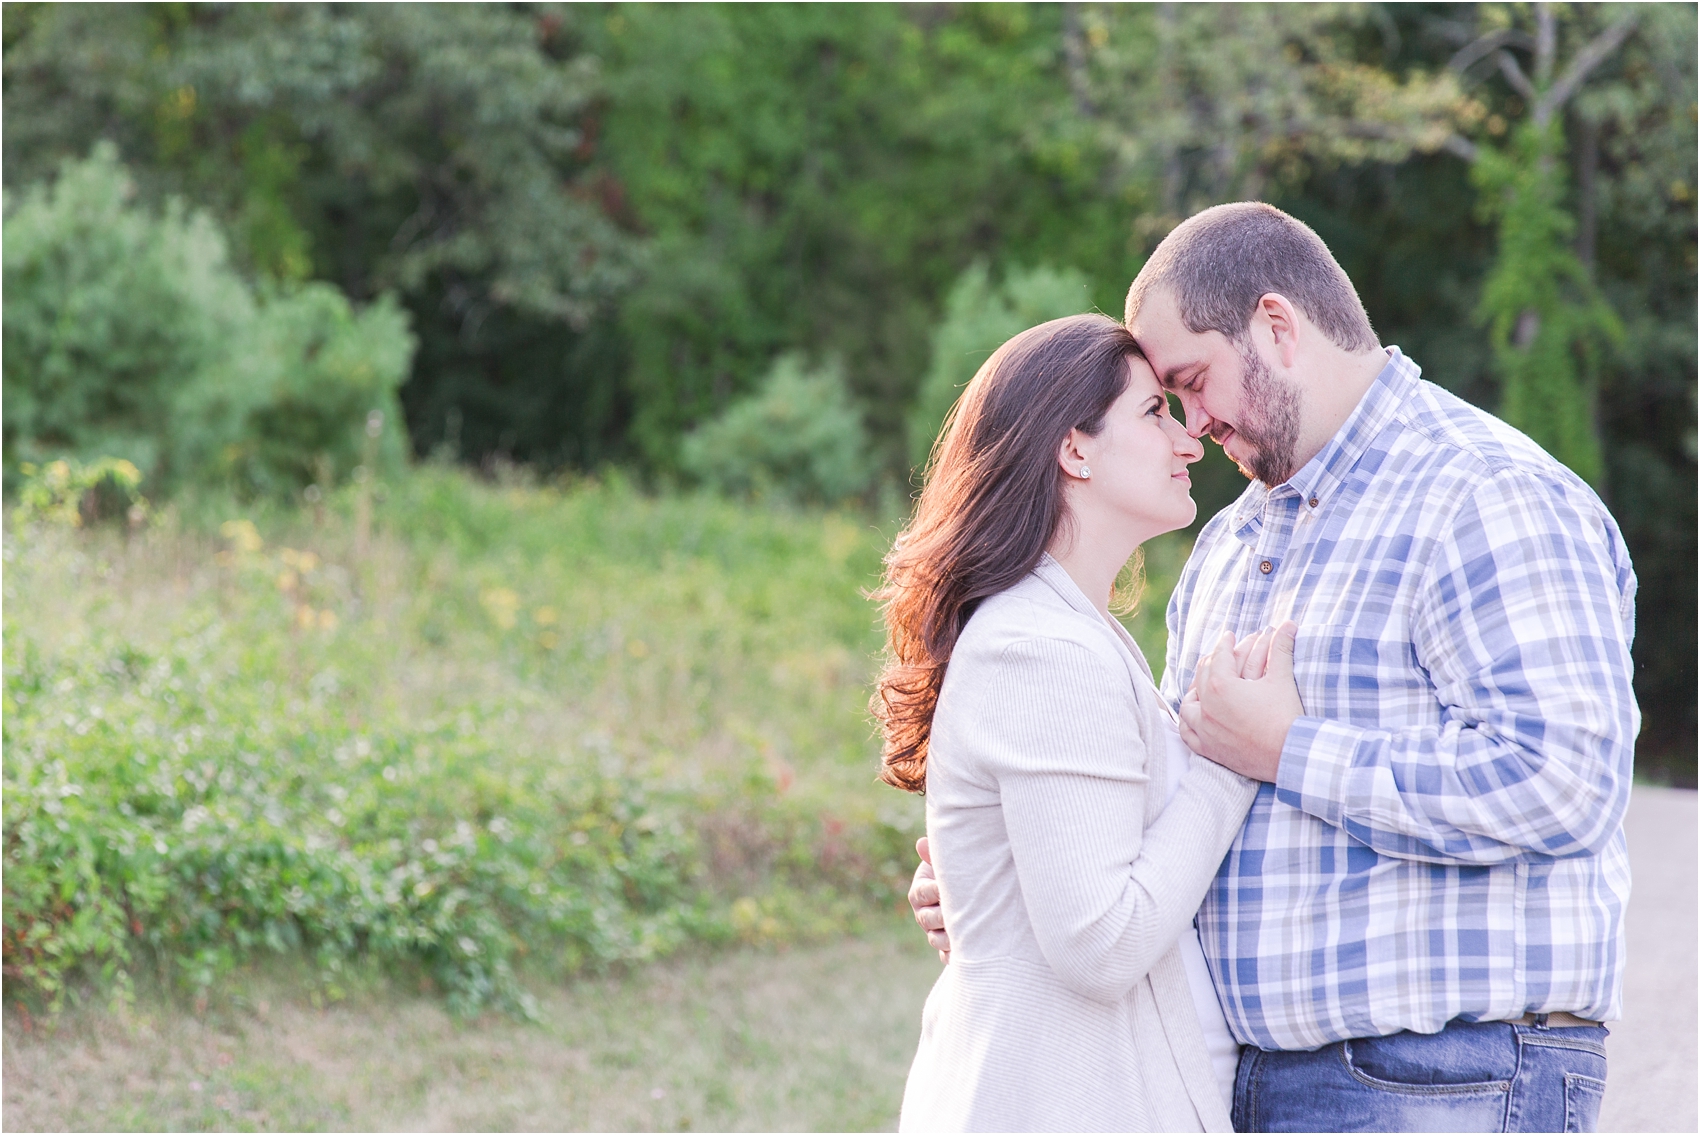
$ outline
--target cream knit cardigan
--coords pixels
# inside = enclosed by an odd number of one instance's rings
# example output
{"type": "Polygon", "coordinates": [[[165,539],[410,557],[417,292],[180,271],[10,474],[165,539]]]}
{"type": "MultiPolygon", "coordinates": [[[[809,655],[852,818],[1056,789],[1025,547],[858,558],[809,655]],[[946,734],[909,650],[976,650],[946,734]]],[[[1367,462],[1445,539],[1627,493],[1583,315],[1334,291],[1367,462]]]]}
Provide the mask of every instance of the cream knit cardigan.
{"type": "Polygon", "coordinates": [[[927,766],[926,823],[953,952],[925,1005],[920,1044],[905,1087],[901,1131],[1229,1131],[1230,1117],[1210,1065],[1177,945],[1248,810],[1257,786],[1205,759],[1194,760],[1173,801],[1164,807],[1164,714],[1148,666],[1130,635],[1101,616],[1060,566],[1047,554],[1032,575],[978,607],[955,646],[937,706],[927,766]]]}

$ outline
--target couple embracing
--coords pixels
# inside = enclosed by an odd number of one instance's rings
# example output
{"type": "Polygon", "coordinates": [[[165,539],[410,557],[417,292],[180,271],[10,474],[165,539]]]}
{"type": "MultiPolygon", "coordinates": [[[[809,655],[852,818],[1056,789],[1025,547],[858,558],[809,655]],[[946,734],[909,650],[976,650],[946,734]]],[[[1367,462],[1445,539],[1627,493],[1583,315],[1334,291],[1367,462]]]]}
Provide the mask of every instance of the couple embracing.
{"type": "Polygon", "coordinates": [[[1311,229],[1266,204],[1207,209],[1173,230],[1131,285],[1124,325],[1094,314],[1056,320],[1016,335],[985,362],[952,414],[912,521],[890,554],[883,597],[891,653],[873,701],[885,738],[884,779],[926,797],[927,835],[910,902],[948,962],[927,1002],[902,1110],[903,1130],[1592,1131],[1605,1083],[1604,1023],[1619,1016],[1629,875],[1623,829],[1639,715],[1630,685],[1635,578],[1620,532],[1596,494],[1524,435],[1426,381],[1397,347],[1381,347],[1349,279],[1311,229]],[[1163,684],[1111,612],[1118,574],[1143,541],[1193,521],[1188,470],[1208,433],[1254,482],[1203,528],[1170,602],[1163,684]]]}

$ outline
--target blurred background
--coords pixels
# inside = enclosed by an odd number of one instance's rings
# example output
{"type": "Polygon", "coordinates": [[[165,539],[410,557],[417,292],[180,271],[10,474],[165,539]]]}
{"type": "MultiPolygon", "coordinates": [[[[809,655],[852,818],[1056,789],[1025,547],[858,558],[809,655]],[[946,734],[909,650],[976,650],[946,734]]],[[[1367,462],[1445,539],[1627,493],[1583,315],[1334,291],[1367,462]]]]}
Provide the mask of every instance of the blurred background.
{"type": "MultiPolygon", "coordinates": [[[[1639,780],[1695,785],[1695,7],[1686,4],[130,5],[4,6],[5,981],[8,1070],[39,1057],[40,1076],[7,1079],[8,1120],[27,1126],[877,1126],[891,1122],[932,961],[900,923],[921,804],[872,782],[878,748],[864,707],[880,640],[870,589],[954,396],[995,346],[1033,322],[1094,308],[1114,315],[1145,257],[1179,219],[1222,200],[1269,200],[1314,226],[1353,278],[1384,344],[1398,343],[1430,379],[1518,425],[1597,487],[1624,529],[1638,572],[1639,780]]],[[[1161,658],[1163,605],[1192,538],[1183,532],[1147,548],[1147,598],[1129,626],[1161,658]]],[[[1195,480],[1202,521],[1245,484],[1214,445],[1195,480]]]]}

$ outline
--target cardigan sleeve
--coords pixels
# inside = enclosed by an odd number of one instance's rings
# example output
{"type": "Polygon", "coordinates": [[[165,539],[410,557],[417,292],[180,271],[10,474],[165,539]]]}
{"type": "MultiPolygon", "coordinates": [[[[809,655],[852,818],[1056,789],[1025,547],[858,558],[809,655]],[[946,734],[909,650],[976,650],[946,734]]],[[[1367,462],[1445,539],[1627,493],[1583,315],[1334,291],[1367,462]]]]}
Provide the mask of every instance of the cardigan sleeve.
{"type": "Polygon", "coordinates": [[[980,686],[977,720],[985,771],[994,780],[1024,902],[1041,950],[1056,975],[1074,992],[1105,1003],[1121,999],[1138,983],[1190,923],[1221,860],[1238,832],[1256,790],[1254,784],[1208,761],[1194,761],[1175,797],[1145,831],[1146,762],[1139,726],[1140,709],[1126,667],[1074,641],[1031,638],[1011,642],[1000,652],[980,686]]]}

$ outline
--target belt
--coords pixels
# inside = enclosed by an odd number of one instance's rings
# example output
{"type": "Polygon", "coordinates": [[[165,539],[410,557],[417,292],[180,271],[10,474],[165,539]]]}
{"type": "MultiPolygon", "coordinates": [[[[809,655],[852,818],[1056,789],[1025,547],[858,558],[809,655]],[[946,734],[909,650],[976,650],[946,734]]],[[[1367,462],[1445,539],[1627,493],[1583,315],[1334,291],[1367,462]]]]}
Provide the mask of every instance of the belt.
{"type": "Polygon", "coordinates": [[[1544,1027],[1600,1027],[1600,1022],[1585,1019],[1565,1011],[1541,1013],[1528,1012],[1519,1017],[1505,1022],[1517,1025],[1544,1027]]]}

